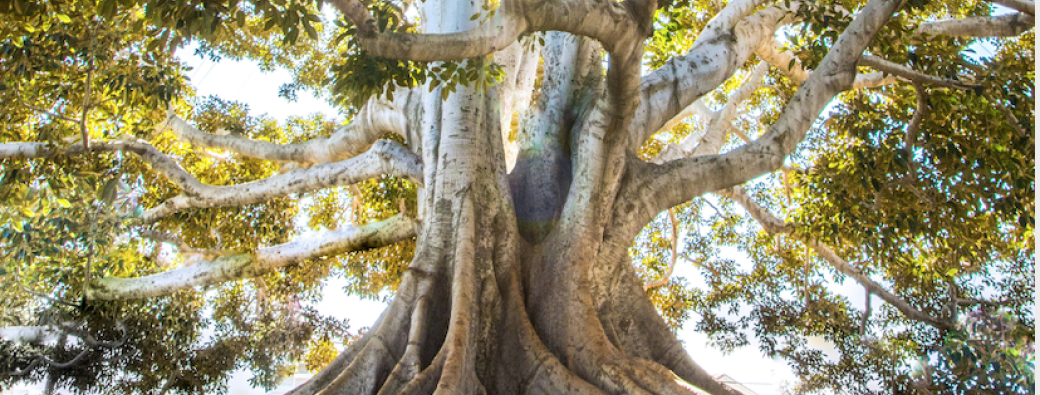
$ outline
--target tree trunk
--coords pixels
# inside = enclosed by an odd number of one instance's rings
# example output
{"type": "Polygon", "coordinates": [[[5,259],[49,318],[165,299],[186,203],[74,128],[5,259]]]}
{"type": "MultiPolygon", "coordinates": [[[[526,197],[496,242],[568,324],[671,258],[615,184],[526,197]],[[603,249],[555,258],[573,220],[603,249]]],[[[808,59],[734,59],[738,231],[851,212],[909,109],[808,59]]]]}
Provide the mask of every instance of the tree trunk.
{"type": "MultiPolygon", "coordinates": [[[[404,275],[395,299],[368,333],[292,394],[336,394],[489,393],[512,394],[563,393],[688,393],[672,372],[683,375],[715,393],[730,393],[693,364],[655,311],[627,259],[606,262],[608,276],[594,276],[592,271],[608,220],[592,211],[602,199],[588,201],[573,211],[590,218],[577,221],[560,221],[569,195],[588,193],[588,184],[572,183],[574,153],[580,144],[571,132],[591,110],[602,90],[601,48],[592,40],[555,32],[546,35],[544,80],[536,116],[521,119],[515,167],[508,174],[501,109],[524,111],[525,103],[514,103],[508,90],[500,100],[501,90],[461,87],[442,101],[440,89],[422,89],[408,97],[409,107],[420,106],[410,123],[421,126],[422,141],[409,141],[410,148],[424,159],[424,185],[420,197],[422,227],[414,260],[404,275]]],[[[473,3],[459,1],[426,6],[427,34],[472,29],[477,23],[466,18],[480,11],[473,3]]]]}

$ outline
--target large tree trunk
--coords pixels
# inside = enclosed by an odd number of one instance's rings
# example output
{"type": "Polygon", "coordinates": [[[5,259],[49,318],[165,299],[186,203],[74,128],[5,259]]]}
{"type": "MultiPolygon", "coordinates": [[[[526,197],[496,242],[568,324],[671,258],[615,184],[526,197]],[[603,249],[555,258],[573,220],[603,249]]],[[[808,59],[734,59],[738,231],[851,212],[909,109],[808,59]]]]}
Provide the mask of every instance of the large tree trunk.
{"type": "MultiPolygon", "coordinates": [[[[501,110],[525,112],[526,103],[515,103],[508,89],[461,88],[442,101],[440,90],[422,89],[405,99],[421,110],[412,113],[412,125],[421,125],[422,142],[410,140],[411,149],[422,156],[425,171],[420,203],[423,223],[414,259],[392,303],[369,332],[317,375],[291,394],[532,393],[688,393],[672,372],[681,373],[715,393],[730,393],[693,364],[652,306],[627,259],[604,262],[606,276],[592,276],[613,196],[596,196],[576,203],[572,195],[591,195],[594,183],[571,182],[578,148],[586,149],[573,133],[601,99],[602,61],[598,42],[555,31],[546,35],[544,80],[535,115],[521,120],[515,168],[508,172],[501,110]],[[561,219],[566,201],[579,206],[568,208],[576,217],[561,219]]],[[[468,16],[480,11],[470,2],[439,3],[425,9],[427,34],[474,28],[468,16]]],[[[525,49],[516,45],[503,53],[522,56],[525,49]]],[[[617,182],[612,183],[601,194],[615,194],[617,182]]],[[[617,178],[623,168],[612,168],[609,176],[617,178]]],[[[602,179],[600,175],[585,175],[587,181],[602,179]]],[[[506,80],[524,79],[510,74],[506,80]]]]}
{"type": "MultiPolygon", "coordinates": [[[[501,393],[658,394],[690,393],[683,380],[714,394],[738,394],[715,380],[691,360],[651,304],[625,251],[635,234],[656,212],[652,203],[641,207],[622,185],[640,185],[647,166],[632,154],[649,131],[626,134],[635,117],[653,110],[653,103],[640,108],[640,96],[652,101],[659,90],[678,98],[688,101],[707,92],[673,87],[656,88],[652,80],[640,95],[642,38],[637,32],[607,41],[558,32],[545,33],[544,68],[540,96],[529,112],[513,90],[531,77],[512,73],[501,86],[487,89],[461,87],[442,101],[440,89],[412,89],[404,100],[412,127],[410,149],[422,157],[424,172],[419,200],[422,226],[414,259],[392,303],[368,333],[293,394],[501,393]],[[521,113],[516,148],[503,139],[513,111],[521,113]],[[611,54],[605,79],[602,52],[611,54]]],[[[470,30],[479,25],[468,16],[481,12],[474,1],[424,2],[425,33],[447,33],[470,30]]],[[[755,173],[775,169],[793,146],[781,139],[771,139],[779,155],[758,154],[743,167],[731,167],[715,180],[697,180],[694,195],[742,182],[755,173]]],[[[808,97],[803,104],[811,121],[833,94],[851,84],[854,72],[823,77],[822,86],[807,84],[810,93],[819,88],[821,97],[808,97]]],[[[742,49],[714,53],[737,57],[708,72],[706,77],[726,79],[757,45],[753,40],[742,49]]],[[[517,43],[496,55],[510,73],[534,71],[517,43]]],[[[867,35],[846,40],[861,48],[894,8],[894,2],[887,2],[867,20],[867,35]]],[[[778,121],[781,135],[791,126],[798,141],[808,124],[796,111],[793,121],[778,121]]],[[[635,128],[649,128],[668,119],[645,116],[635,128]]],[[[755,2],[734,3],[736,16],[752,12],[755,2]]],[[[778,18],[769,13],[762,15],[765,31],[772,32],[778,18]]],[[[718,43],[735,48],[733,41],[705,40],[706,54],[718,43]]],[[[837,70],[849,70],[856,57],[835,62],[837,70]]],[[[628,6],[652,12],[654,4],[632,3],[628,6]]],[[[723,12],[720,27],[737,20],[723,12]]],[[[758,24],[737,33],[751,36],[758,24]]],[[[710,164],[698,173],[712,176],[710,164]]]]}

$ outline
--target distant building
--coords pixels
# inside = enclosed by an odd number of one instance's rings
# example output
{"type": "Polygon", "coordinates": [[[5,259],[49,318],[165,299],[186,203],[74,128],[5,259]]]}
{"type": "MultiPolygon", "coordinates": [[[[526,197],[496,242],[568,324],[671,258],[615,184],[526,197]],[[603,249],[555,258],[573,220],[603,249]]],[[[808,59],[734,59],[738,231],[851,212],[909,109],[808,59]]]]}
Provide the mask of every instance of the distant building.
{"type": "MultiPolygon", "coordinates": [[[[737,381],[731,377],[725,374],[720,375],[715,377],[716,380],[732,388],[745,395],[760,395],[745,385],[737,381]]],[[[709,395],[708,393],[681,380],[677,380],[677,383],[686,388],[697,395],[709,395]]]]}
{"type": "Polygon", "coordinates": [[[734,379],[726,374],[720,374],[722,375],[716,376],[716,380],[746,395],[758,395],[757,393],[746,386],[746,385],[739,382],[734,379]]]}

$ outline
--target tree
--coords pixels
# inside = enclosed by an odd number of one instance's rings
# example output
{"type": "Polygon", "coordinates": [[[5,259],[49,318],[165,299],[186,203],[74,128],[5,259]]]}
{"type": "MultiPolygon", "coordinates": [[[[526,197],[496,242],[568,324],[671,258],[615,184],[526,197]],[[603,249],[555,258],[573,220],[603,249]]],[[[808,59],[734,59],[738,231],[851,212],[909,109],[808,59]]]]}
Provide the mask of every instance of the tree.
{"type": "MultiPolygon", "coordinates": [[[[684,381],[713,394],[736,394],[694,362],[672,331],[692,314],[723,348],[746,344],[751,329],[767,354],[787,357],[802,377],[801,390],[871,391],[870,381],[881,382],[885,392],[974,391],[910,371],[912,363],[965,341],[957,311],[968,305],[1006,315],[995,354],[1018,355],[1032,347],[1033,176],[1034,2],[1000,0],[1011,11],[997,16],[990,4],[882,0],[808,3],[741,0],[728,2],[588,1],[329,1],[342,20],[321,22],[321,2],[72,1],[35,3],[17,0],[4,4],[0,66],[2,206],[5,289],[5,342],[0,343],[5,382],[27,378],[86,392],[213,392],[236,365],[254,370],[258,384],[271,385],[297,360],[322,370],[293,394],[364,393],[689,393],[684,381]],[[286,125],[249,115],[243,105],[210,98],[192,105],[184,70],[173,54],[188,41],[209,56],[246,57],[296,70],[296,79],[282,94],[313,88],[342,106],[351,121],[340,127],[321,117],[292,119],[286,125]],[[379,320],[362,334],[302,306],[326,276],[347,271],[351,292],[371,296],[389,288],[393,299],[379,320]],[[849,278],[886,303],[878,314],[855,308],[826,285],[849,278]],[[703,270],[706,286],[693,287],[670,275],[681,255],[703,270]],[[808,335],[826,335],[839,349],[838,362],[804,346],[808,335]],[[718,256],[723,245],[738,245],[755,264],[750,271],[718,256]],[[324,233],[300,232],[293,223],[301,218],[324,233]],[[335,357],[334,340],[346,337],[351,345],[335,357]],[[163,244],[178,249],[178,259],[164,259],[163,244]],[[992,48],[992,56],[970,55],[981,48],[992,48]],[[680,226],[689,245],[678,248],[680,226]]],[[[1004,388],[1027,392],[1032,386],[1032,359],[1010,362],[1027,380],[1004,388]]],[[[993,373],[992,368],[962,369],[942,358],[938,370],[969,378],[993,373]]]]}

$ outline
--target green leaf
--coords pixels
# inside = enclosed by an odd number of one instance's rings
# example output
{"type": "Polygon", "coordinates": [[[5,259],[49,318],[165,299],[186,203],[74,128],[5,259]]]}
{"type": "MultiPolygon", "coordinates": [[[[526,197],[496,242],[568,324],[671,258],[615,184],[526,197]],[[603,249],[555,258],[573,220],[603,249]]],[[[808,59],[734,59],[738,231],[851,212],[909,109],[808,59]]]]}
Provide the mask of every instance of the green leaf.
{"type": "Polygon", "coordinates": [[[111,205],[115,201],[117,193],[119,181],[118,177],[110,179],[104,184],[99,197],[105,204],[111,205]]]}
{"type": "Polygon", "coordinates": [[[71,206],[71,205],[66,199],[60,198],[55,199],[55,200],[57,203],[58,204],[64,208],[67,208],[71,206]]]}
{"type": "Polygon", "coordinates": [[[316,40],[318,39],[318,34],[316,30],[311,24],[310,22],[306,21],[303,24],[305,30],[307,34],[311,39],[316,40]]]}
{"type": "Polygon", "coordinates": [[[71,19],[67,15],[58,13],[60,14],[55,14],[55,17],[64,23],[71,23],[71,19]]]}
{"type": "Polygon", "coordinates": [[[24,228],[22,222],[20,221],[12,221],[11,223],[15,230],[19,232],[19,233],[24,232],[24,228]]]}

